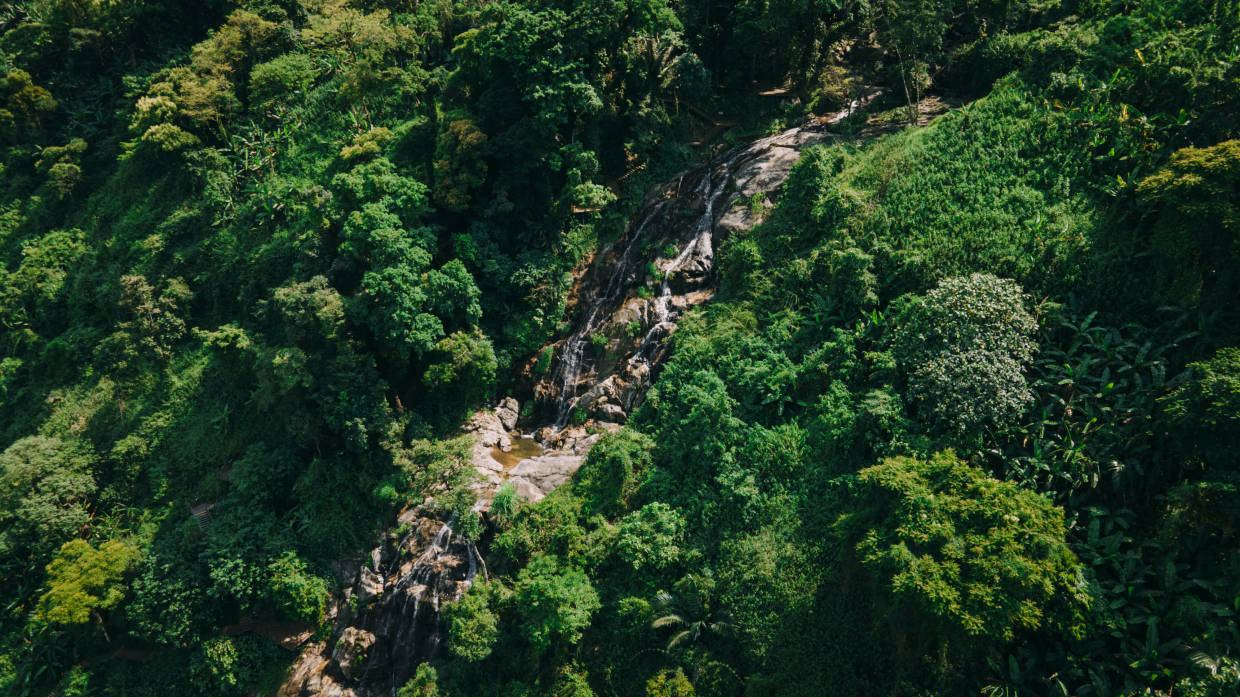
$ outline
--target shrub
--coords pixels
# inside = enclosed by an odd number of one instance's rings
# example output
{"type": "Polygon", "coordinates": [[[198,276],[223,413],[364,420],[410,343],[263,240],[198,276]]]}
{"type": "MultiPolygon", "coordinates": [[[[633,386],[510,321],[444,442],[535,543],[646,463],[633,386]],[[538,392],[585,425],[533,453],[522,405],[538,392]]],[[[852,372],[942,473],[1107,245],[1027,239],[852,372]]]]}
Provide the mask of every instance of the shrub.
{"type": "Polygon", "coordinates": [[[251,97],[257,104],[268,104],[276,100],[304,93],[310,88],[317,74],[313,59],[305,54],[293,53],[284,55],[254,67],[251,73],[250,82],[251,97]]]}
{"type": "Polygon", "coordinates": [[[911,607],[968,634],[1009,642],[1018,632],[1043,626],[1052,615],[1064,621],[1056,630],[1070,632],[1080,631],[1080,613],[1087,601],[1077,575],[1078,562],[1066,543],[1063,512],[1039,495],[990,478],[981,470],[964,464],[950,450],[924,460],[898,456],[861,471],[833,529],[854,548],[859,560],[889,593],[893,611],[911,607]]]}
{"type": "Polygon", "coordinates": [[[30,436],[14,443],[0,454],[0,554],[15,554],[20,550],[30,551],[40,556],[51,551],[83,528],[89,520],[88,499],[97,489],[92,471],[96,457],[87,447],[55,438],[30,436]]]}
{"type": "Polygon", "coordinates": [[[640,571],[644,567],[663,569],[678,562],[682,552],[681,547],[684,543],[685,522],[682,514],[665,503],[658,502],[649,504],[620,520],[616,546],[621,558],[640,571]]]}
{"type": "Polygon", "coordinates": [[[985,273],[946,279],[922,297],[905,298],[894,314],[893,355],[908,380],[907,402],[933,425],[957,437],[976,438],[983,429],[1002,427],[1012,422],[1033,400],[1022,372],[1033,357],[1036,322],[1025,306],[1025,297],[1018,284],[985,273]]]}
{"type": "Polygon", "coordinates": [[[490,655],[498,636],[498,619],[489,607],[486,583],[478,583],[458,602],[445,606],[444,617],[448,624],[449,636],[449,650],[452,655],[472,662],[480,661],[490,655]]]}

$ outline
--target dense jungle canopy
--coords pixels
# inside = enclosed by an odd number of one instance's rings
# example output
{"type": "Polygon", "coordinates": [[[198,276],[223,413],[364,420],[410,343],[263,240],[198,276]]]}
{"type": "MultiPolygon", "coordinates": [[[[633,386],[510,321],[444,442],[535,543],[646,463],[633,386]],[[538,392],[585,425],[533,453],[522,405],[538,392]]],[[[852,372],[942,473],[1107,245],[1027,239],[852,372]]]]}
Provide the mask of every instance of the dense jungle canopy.
{"type": "Polygon", "coordinates": [[[962,696],[1223,697],[1240,689],[1240,3],[1221,0],[11,0],[0,2],[0,695],[35,696],[274,695],[296,655],[245,623],[295,623],[326,640],[337,560],[365,549],[399,509],[426,498],[486,547],[489,576],[444,611],[446,647],[399,692],[400,697],[962,696]],[[456,436],[464,419],[548,369],[547,347],[573,326],[573,286],[596,251],[619,237],[651,188],[729,148],[844,108],[871,86],[884,96],[834,127],[841,137],[805,152],[757,228],[717,240],[718,294],[680,322],[667,366],[625,428],[601,438],[573,480],[535,504],[504,495],[480,519],[456,436]]]}

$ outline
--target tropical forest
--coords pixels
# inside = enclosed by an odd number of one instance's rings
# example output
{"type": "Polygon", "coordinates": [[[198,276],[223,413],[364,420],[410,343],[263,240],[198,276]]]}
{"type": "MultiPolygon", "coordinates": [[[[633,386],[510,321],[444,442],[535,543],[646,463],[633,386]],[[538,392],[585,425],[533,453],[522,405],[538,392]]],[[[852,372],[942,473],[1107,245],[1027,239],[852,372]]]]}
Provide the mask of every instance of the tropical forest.
{"type": "Polygon", "coordinates": [[[35,697],[1229,697],[1240,695],[1240,2],[1211,0],[0,0],[0,696],[35,697]]]}

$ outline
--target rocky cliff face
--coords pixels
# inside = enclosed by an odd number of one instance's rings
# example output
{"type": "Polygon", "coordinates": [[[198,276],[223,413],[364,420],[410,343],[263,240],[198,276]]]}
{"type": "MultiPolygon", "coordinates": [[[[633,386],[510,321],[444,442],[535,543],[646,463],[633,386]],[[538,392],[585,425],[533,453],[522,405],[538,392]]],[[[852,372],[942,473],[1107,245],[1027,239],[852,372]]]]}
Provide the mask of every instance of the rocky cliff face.
{"type": "MultiPolygon", "coordinates": [[[[600,252],[574,289],[576,321],[571,335],[553,344],[554,358],[550,369],[534,386],[534,396],[557,430],[590,419],[601,423],[622,424],[640,402],[667,355],[669,340],[683,312],[713,297],[716,285],[714,251],[723,237],[755,226],[773,205],[777,194],[803,149],[835,138],[830,128],[851,113],[846,111],[824,120],[812,122],[717,156],[703,168],[685,174],[652,193],[621,239],[600,252]]],[[[874,90],[853,108],[863,107],[878,94],[874,90]]]]}
{"type": "MultiPolygon", "coordinates": [[[[685,311],[711,298],[716,288],[714,250],[721,237],[757,225],[804,148],[831,139],[830,126],[846,116],[847,112],[733,149],[653,192],[622,238],[599,253],[575,289],[573,333],[551,345],[555,355],[550,369],[535,386],[533,397],[541,408],[544,425],[529,436],[517,431],[519,406],[514,398],[503,399],[494,410],[478,412],[465,427],[474,438],[473,462],[480,474],[477,510],[485,511],[497,488],[507,481],[526,500],[536,501],[571,478],[602,431],[618,428],[640,402],[666,357],[677,321],[685,311]]],[[[332,639],[306,645],[278,697],[388,697],[413,675],[417,665],[441,652],[444,634],[439,612],[441,604],[458,600],[478,574],[485,574],[484,558],[474,543],[454,535],[451,525],[419,507],[404,511],[366,558],[339,562],[337,571],[344,589],[331,606],[332,639]]]]}

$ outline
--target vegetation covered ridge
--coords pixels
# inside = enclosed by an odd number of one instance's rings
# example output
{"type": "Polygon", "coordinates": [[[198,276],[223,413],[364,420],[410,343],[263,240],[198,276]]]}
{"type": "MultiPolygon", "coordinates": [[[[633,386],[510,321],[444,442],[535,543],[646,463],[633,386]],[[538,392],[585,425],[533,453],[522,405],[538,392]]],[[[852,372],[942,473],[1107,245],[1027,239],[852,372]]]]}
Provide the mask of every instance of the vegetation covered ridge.
{"type": "Polygon", "coordinates": [[[425,501],[470,542],[488,536],[488,577],[445,611],[447,642],[398,695],[648,695],[1233,695],[1240,685],[1240,496],[1240,121],[1240,9],[1230,0],[914,0],[754,1],[210,0],[194,4],[120,0],[14,0],[0,10],[0,694],[238,696],[275,693],[294,657],[276,638],[328,637],[334,561],[363,547],[399,507],[425,501]],[[524,382],[539,348],[569,334],[568,288],[596,249],[619,236],[646,189],[716,151],[846,107],[865,85],[883,85],[888,100],[835,128],[880,137],[808,149],[758,226],[714,240],[719,288],[710,305],[681,317],[669,362],[626,427],[600,439],[573,481],[534,504],[500,492],[486,520],[475,511],[467,443],[452,436],[474,408],[524,382]],[[917,127],[927,95],[965,105],[917,127]]]}

